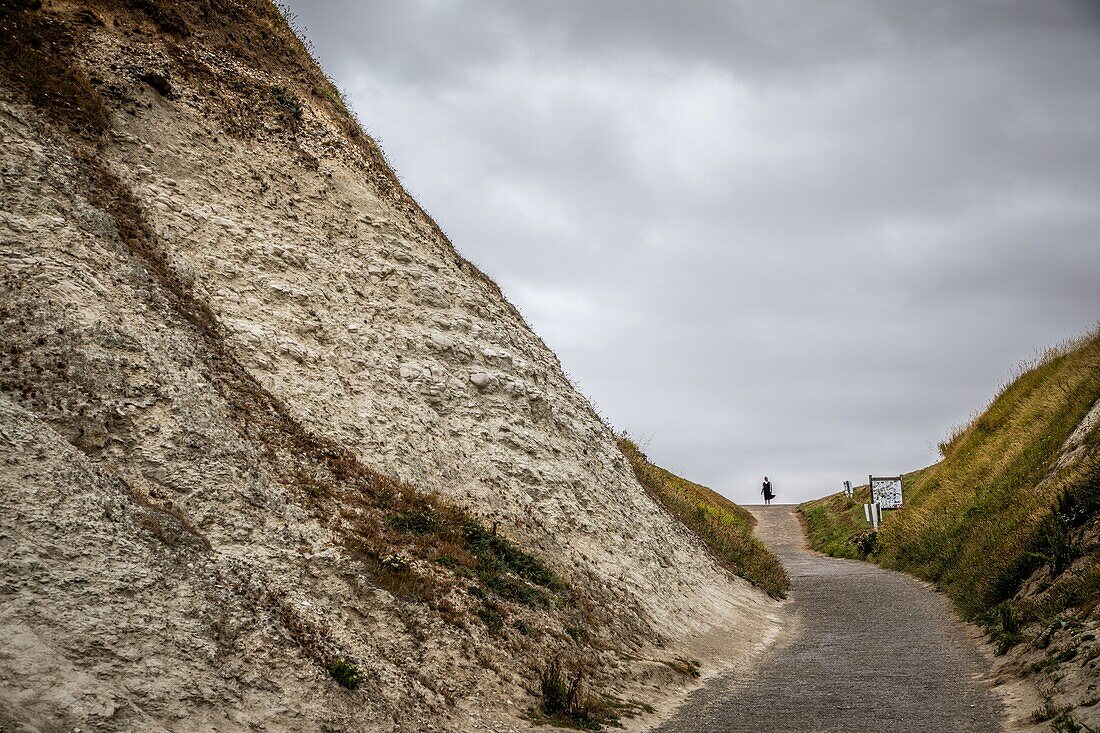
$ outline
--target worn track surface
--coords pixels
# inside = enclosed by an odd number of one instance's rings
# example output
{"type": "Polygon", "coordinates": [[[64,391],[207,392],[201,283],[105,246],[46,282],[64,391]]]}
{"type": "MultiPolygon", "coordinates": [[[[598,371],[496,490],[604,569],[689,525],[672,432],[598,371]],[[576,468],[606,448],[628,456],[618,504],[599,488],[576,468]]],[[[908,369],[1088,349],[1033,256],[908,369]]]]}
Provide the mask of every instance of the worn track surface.
{"type": "Polygon", "coordinates": [[[792,505],[750,508],[759,521],[757,532],[781,558],[793,581],[792,601],[784,608],[790,625],[785,635],[751,673],[718,678],[693,694],[681,709],[659,730],[669,732],[799,732],[892,733],[990,732],[1002,730],[1002,708],[985,678],[989,664],[942,597],[908,576],[865,563],[826,557],[804,548],[803,534],[792,505]]]}

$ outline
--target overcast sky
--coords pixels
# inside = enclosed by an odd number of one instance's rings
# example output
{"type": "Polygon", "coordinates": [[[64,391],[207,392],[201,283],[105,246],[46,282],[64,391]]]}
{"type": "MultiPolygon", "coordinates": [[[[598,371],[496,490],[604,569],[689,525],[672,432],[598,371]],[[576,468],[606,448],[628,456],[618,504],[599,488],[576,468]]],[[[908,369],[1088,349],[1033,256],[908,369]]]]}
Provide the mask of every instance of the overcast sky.
{"type": "Polygon", "coordinates": [[[399,0],[381,2],[290,0],[316,53],[413,194],[450,236],[461,253],[495,278],[610,423],[635,435],[655,462],[743,502],[757,501],[761,477],[769,474],[781,501],[797,501],[838,490],[843,480],[915,469],[936,460],[936,442],[985,403],[1016,363],[1100,320],[1100,2],[781,1],[399,0]]]}

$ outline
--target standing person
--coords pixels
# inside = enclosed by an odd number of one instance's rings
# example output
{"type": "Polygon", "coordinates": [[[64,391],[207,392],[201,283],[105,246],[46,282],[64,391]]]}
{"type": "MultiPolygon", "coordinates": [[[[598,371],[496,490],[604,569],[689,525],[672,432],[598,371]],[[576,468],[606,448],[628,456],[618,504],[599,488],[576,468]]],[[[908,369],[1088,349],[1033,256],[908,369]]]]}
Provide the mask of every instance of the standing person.
{"type": "Polygon", "coordinates": [[[766,475],[764,478],[761,492],[764,497],[765,505],[770,505],[771,500],[776,496],[773,494],[771,483],[766,475]]]}

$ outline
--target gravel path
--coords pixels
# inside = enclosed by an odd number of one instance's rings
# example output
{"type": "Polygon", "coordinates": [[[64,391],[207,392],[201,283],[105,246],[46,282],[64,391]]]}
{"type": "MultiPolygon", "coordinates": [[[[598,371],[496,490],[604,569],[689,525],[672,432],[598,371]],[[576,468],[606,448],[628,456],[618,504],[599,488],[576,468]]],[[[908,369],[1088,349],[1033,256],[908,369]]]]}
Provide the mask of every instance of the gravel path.
{"type": "Polygon", "coordinates": [[[944,599],[908,576],[865,563],[829,558],[805,549],[794,505],[751,508],[758,520],[757,532],[781,558],[793,581],[792,600],[783,610],[791,622],[784,639],[765,655],[751,675],[715,679],[696,692],[659,731],[691,733],[751,731],[755,733],[832,732],[856,733],[953,732],[979,733],[1001,731],[1002,708],[983,677],[990,665],[953,615],[944,599]]]}

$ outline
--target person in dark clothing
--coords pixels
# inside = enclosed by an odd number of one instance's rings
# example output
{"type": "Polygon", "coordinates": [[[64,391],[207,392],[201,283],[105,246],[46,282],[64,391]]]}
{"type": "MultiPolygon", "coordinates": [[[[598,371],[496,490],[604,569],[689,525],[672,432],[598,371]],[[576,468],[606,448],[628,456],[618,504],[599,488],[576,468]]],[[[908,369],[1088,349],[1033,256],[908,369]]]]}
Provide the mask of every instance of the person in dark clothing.
{"type": "Polygon", "coordinates": [[[770,505],[771,500],[776,496],[773,494],[771,483],[766,475],[764,479],[761,492],[763,494],[765,505],[770,505]]]}

